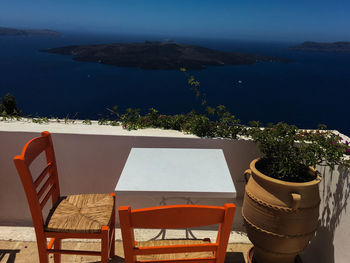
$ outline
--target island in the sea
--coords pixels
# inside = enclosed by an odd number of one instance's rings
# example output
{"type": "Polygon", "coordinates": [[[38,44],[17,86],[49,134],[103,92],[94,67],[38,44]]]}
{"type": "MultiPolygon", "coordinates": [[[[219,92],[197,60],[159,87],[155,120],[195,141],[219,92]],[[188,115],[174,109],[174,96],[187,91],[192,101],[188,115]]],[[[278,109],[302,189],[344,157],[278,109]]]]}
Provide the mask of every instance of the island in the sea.
{"type": "Polygon", "coordinates": [[[295,46],[290,47],[290,49],[297,50],[308,51],[327,52],[335,52],[350,53],[350,42],[341,41],[337,42],[329,43],[324,43],[307,41],[295,46]]]}
{"type": "Polygon", "coordinates": [[[242,65],[253,64],[259,62],[290,62],[290,60],[282,58],[261,55],[232,52],[227,52],[215,50],[198,46],[181,44],[170,42],[156,42],[146,41],[143,43],[118,43],[94,45],[72,46],[68,46],[43,50],[43,52],[54,53],[65,55],[73,55],[75,60],[81,61],[94,62],[122,67],[134,67],[142,69],[152,69],[177,70],[181,68],[185,68],[190,70],[197,69],[203,69],[207,66],[242,65]]]}
{"type": "Polygon", "coordinates": [[[19,29],[4,27],[0,27],[0,36],[19,36],[38,35],[46,35],[57,36],[61,34],[59,32],[47,29],[19,29]]]}

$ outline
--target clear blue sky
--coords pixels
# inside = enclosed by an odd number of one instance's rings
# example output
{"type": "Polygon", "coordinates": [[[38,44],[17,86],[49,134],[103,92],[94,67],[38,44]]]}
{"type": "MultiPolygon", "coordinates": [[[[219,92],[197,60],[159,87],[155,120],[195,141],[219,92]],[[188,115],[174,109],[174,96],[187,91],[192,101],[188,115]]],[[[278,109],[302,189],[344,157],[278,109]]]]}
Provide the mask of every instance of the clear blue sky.
{"type": "Polygon", "coordinates": [[[257,40],[300,41],[308,40],[323,41],[336,41],[341,40],[350,41],[350,0],[219,0],[90,0],[0,0],[0,26],[8,26],[22,28],[48,28],[58,30],[68,30],[88,32],[113,32],[117,33],[159,35],[171,37],[180,36],[257,40]]]}

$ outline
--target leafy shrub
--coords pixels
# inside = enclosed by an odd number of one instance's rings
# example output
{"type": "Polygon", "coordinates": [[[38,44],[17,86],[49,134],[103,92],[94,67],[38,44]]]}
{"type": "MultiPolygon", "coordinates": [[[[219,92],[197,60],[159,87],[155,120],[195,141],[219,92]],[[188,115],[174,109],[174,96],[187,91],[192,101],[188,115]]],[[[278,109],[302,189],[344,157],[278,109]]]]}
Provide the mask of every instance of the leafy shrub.
{"type": "Polygon", "coordinates": [[[8,93],[2,98],[1,97],[0,112],[2,115],[11,116],[16,116],[20,115],[20,111],[17,106],[17,102],[15,98],[12,94],[8,93]]]}
{"type": "Polygon", "coordinates": [[[264,174],[274,178],[286,181],[299,182],[305,182],[314,179],[308,172],[308,166],[314,167],[317,165],[328,165],[333,169],[336,164],[343,164],[349,167],[349,162],[342,160],[346,151],[347,146],[341,142],[341,137],[329,131],[318,130],[310,131],[299,130],[296,126],[283,123],[279,123],[270,128],[266,128],[254,127],[246,130],[247,133],[257,145],[264,156],[257,164],[257,168],[264,174]]]}

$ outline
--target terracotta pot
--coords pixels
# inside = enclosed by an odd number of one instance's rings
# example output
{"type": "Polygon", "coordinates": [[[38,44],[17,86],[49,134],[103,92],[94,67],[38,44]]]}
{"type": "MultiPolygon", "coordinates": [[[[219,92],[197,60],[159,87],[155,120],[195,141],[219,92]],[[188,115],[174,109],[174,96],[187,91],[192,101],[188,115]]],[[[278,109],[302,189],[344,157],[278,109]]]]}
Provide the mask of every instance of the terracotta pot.
{"type": "Polygon", "coordinates": [[[260,160],[257,159],[251,162],[250,167],[245,173],[251,175],[245,189],[245,193],[242,210],[242,215],[245,222],[248,236],[255,248],[254,257],[257,263],[294,263],[298,253],[305,249],[315,232],[318,225],[319,209],[320,199],[318,185],[321,180],[321,178],[315,174],[315,170],[310,168],[309,172],[316,175],[313,181],[302,183],[287,182],[272,178],[265,175],[258,171],[254,165],[260,160]]]}

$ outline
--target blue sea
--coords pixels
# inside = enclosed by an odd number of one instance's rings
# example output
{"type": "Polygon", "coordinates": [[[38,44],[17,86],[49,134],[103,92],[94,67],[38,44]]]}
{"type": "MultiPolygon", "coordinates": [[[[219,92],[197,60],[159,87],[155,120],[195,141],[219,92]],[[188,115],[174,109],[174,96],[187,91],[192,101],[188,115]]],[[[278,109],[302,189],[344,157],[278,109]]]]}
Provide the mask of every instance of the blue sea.
{"type": "MultiPolygon", "coordinates": [[[[44,53],[38,50],[69,45],[99,44],[115,42],[128,42],[163,41],[162,37],[64,33],[58,37],[50,36],[0,37],[0,97],[9,92],[16,96],[19,108],[27,115],[34,116],[74,117],[80,119],[96,119],[108,115],[107,108],[117,105],[121,111],[129,107],[138,108],[144,111],[152,107],[165,114],[186,113],[194,108],[199,109],[200,103],[188,86],[186,74],[179,71],[157,70],[143,70],[132,68],[124,68],[100,64],[74,61],[71,56],[44,53]]],[[[294,61],[290,63],[274,63],[266,62],[253,65],[214,67],[188,72],[201,82],[200,88],[210,106],[224,105],[238,118],[244,123],[254,119],[264,123],[284,121],[302,128],[316,128],[317,124],[324,123],[330,129],[336,129],[350,136],[350,54],[291,51],[288,47],[299,43],[275,42],[250,42],[237,40],[173,38],[175,42],[198,45],[219,50],[252,53],[284,57],[294,61]]]]}

